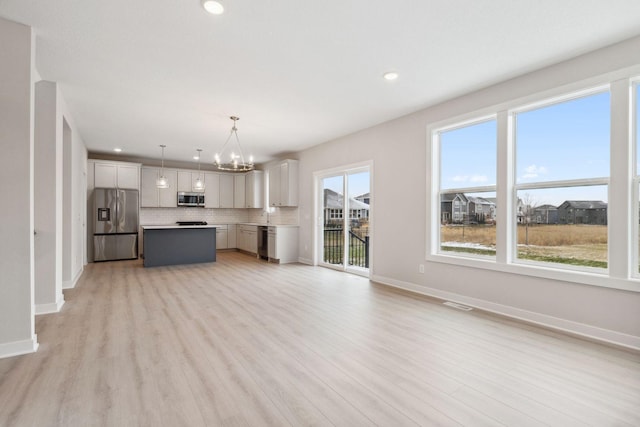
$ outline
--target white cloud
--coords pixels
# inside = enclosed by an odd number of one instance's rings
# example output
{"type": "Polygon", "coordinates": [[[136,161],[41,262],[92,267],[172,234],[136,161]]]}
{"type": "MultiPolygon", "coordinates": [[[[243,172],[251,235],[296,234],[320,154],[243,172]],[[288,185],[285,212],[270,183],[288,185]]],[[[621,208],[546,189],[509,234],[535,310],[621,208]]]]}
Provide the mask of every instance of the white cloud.
{"type": "Polygon", "coordinates": [[[488,181],[488,180],[487,176],[483,175],[475,175],[470,178],[471,183],[472,182],[477,183],[484,182],[488,181]]]}
{"type": "Polygon", "coordinates": [[[548,173],[548,169],[546,167],[533,164],[534,165],[527,166],[524,170],[525,173],[520,177],[523,179],[531,179],[539,177],[540,175],[544,175],[548,173]]]}
{"type": "Polygon", "coordinates": [[[484,175],[474,175],[470,176],[466,175],[457,175],[450,178],[451,182],[461,183],[465,183],[469,182],[474,183],[481,183],[486,182],[488,181],[488,177],[484,175]]]}

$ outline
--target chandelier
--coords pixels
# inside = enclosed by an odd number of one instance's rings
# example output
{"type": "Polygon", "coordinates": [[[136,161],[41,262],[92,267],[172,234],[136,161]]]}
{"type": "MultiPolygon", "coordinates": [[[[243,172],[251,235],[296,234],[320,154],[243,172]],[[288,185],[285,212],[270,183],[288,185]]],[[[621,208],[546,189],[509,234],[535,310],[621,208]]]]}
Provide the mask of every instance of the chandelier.
{"type": "Polygon", "coordinates": [[[214,164],[218,170],[234,172],[244,172],[254,170],[253,157],[251,155],[246,163],[237,133],[236,122],[240,119],[234,115],[229,118],[233,121],[233,126],[229,135],[220,152],[215,154],[214,160],[214,164]],[[236,137],[234,142],[231,137],[236,137]]]}

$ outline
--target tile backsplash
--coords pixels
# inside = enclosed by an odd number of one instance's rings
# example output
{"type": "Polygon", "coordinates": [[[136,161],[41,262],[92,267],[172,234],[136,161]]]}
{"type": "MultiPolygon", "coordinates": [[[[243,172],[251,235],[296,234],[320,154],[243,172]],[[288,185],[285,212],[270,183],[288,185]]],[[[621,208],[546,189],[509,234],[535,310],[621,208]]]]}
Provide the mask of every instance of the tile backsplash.
{"type": "Polygon", "coordinates": [[[205,221],[209,224],[259,223],[260,224],[267,224],[267,218],[271,224],[290,225],[298,225],[298,208],[274,208],[274,212],[267,215],[263,209],[218,209],[196,208],[140,208],[140,225],[165,225],[174,224],[178,221],[205,221]]]}

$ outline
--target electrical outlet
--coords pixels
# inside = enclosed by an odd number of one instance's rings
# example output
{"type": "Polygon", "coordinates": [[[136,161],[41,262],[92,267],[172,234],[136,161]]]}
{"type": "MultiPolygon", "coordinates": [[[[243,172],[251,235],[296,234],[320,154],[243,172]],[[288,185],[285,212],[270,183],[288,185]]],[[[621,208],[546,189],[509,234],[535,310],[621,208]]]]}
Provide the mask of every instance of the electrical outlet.
{"type": "Polygon", "coordinates": [[[420,273],[424,274],[425,270],[424,269],[424,264],[420,264],[419,267],[419,273],[420,273]]]}

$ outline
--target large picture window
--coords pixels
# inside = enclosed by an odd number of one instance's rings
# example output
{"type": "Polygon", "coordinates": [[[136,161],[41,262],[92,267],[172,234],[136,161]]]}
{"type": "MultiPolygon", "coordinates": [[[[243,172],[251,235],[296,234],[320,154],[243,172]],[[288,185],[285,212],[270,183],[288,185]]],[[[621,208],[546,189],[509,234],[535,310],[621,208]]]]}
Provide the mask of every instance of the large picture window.
{"type": "Polygon", "coordinates": [[[437,135],[440,153],[440,189],[439,193],[440,211],[439,251],[445,253],[454,253],[475,256],[496,256],[495,206],[497,128],[495,118],[439,131],[437,135]]]}
{"type": "Polygon", "coordinates": [[[609,81],[602,79],[600,86],[578,89],[572,93],[556,91],[556,95],[534,100],[505,102],[494,108],[487,108],[477,114],[429,125],[431,163],[431,188],[427,260],[432,261],[637,291],[640,286],[640,75],[609,81]]]}
{"type": "Polygon", "coordinates": [[[516,195],[513,221],[517,229],[516,259],[528,262],[539,262],[584,267],[607,268],[608,189],[610,162],[610,95],[608,90],[529,109],[513,112],[515,161],[515,185],[516,195]]]}

